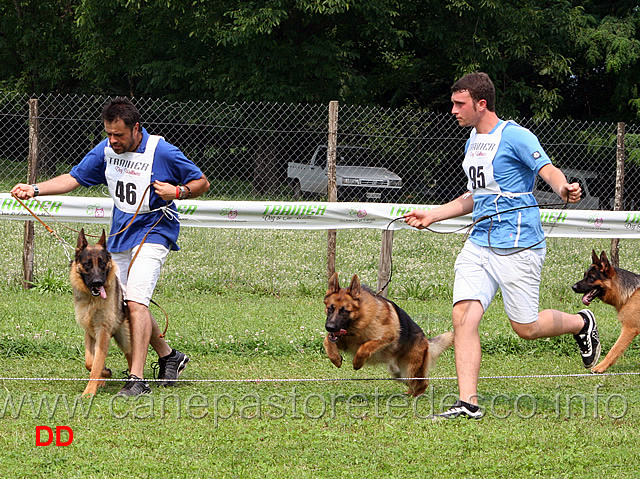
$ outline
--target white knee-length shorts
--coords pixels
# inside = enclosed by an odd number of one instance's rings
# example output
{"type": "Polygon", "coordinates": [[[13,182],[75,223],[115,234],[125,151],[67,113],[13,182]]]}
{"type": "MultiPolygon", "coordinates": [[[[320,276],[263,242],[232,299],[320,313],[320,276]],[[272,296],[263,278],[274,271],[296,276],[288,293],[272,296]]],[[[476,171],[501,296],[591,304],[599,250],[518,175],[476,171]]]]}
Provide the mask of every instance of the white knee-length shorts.
{"type": "Polygon", "coordinates": [[[118,253],[111,253],[113,260],[118,267],[118,276],[124,290],[125,300],[132,301],[148,306],[160,275],[161,270],[169,252],[169,249],[162,245],[150,243],[144,243],[141,247],[137,246],[130,250],[118,253]],[[140,252],[135,259],[130,271],[128,271],[131,262],[139,247],[140,252]]]}
{"type": "Polygon", "coordinates": [[[520,248],[509,249],[493,248],[480,246],[470,241],[466,241],[455,262],[455,278],[453,296],[453,304],[465,300],[479,300],[485,312],[500,288],[502,293],[505,311],[510,320],[519,323],[532,323],[538,319],[539,295],[542,268],[546,253],[546,248],[529,249],[509,256],[500,256],[514,251],[520,248]]]}

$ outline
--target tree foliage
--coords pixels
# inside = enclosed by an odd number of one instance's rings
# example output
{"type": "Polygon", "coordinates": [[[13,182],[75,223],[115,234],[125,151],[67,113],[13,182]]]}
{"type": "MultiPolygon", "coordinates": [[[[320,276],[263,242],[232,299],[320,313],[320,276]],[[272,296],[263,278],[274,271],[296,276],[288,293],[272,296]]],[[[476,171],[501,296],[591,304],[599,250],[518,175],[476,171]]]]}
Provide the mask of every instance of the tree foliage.
{"type": "Polygon", "coordinates": [[[80,92],[162,97],[172,99],[208,99],[226,101],[323,102],[336,99],[347,103],[449,110],[449,84],[466,72],[481,70],[491,74],[498,90],[499,114],[545,118],[558,117],[634,120],[640,112],[639,64],[640,50],[639,13],[635,3],[626,0],[609,2],[558,0],[351,0],[229,0],[222,2],[195,0],[0,0],[0,80],[3,88],[29,92],[80,92]]]}

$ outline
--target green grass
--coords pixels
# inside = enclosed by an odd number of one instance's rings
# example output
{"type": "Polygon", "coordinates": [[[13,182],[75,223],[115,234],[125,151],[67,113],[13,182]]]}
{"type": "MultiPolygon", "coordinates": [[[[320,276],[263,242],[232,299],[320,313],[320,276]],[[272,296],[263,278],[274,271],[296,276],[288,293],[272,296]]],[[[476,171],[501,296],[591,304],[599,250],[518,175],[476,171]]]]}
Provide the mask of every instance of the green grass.
{"type": "MultiPolygon", "coordinates": [[[[0,221],[0,360],[0,476],[5,477],[293,477],[297,478],[352,477],[637,477],[636,455],[640,439],[640,346],[636,340],[610,371],[616,375],[586,375],[571,337],[532,341],[521,340],[511,330],[498,297],[481,325],[483,360],[479,390],[487,416],[481,421],[432,422],[424,417],[449,405],[455,399],[456,385],[452,350],[443,353],[426,394],[416,401],[403,395],[406,387],[390,379],[382,366],[353,371],[348,360],[339,370],[325,357],[322,347],[324,321],[322,299],[326,285],[326,232],[255,231],[184,228],[181,240],[182,251],[169,256],[155,298],[170,315],[168,340],[193,358],[177,387],[166,390],[152,385],[153,395],[129,401],[114,397],[123,382],[110,380],[94,399],[80,398],[88,374],[84,368],[82,331],[75,324],[64,249],[38,226],[34,288],[26,292],[21,288],[22,222],[0,221]],[[41,426],[71,426],[75,439],[69,447],[36,447],[35,429],[41,426]]],[[[452,266],[463,237],[401,231],[395,234],[393,276],[389,293],[431,336],[450,329],[452,266]]],[[[541,295],[541,306],[573,311],[583,308],[579,297],[569,289],[590,261],[590,251],[610,248],[607,240],[550,240],[541,295]]],[[[337,268],[344,283],[355,273],[375,287],[380,231],[338,231],[337,268]]],[[[620,333],[614,309],[597,301],[593,305],[606,353],[620,333]]],[[[627,269],[640,271],[640,257],[634,242],[623,241],[620,260],[627,269]]],[[[107,362],[117,378],[127,366],[123,354],[113,344],[107,362]]],[[[150,352],[146,374],[151,379],[155,354],[150,352]]],[[[75,244],[74,233],[60,232],[71,245],[75,244]]],[[[151,307],[159,321],[163,314],[151,307]]]]}

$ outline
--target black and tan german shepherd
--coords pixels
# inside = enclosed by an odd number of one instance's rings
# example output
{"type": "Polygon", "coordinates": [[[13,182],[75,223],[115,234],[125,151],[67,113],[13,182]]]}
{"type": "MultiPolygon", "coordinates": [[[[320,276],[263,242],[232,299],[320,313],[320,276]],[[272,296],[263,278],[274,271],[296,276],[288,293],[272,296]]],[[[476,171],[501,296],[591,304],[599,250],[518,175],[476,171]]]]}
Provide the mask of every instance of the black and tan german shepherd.
{"type": "Polygon", "coordinates": [[[411,319],[407,313],[391,301],[376,295],[368,288],[360,283],[358,276],[354,275],[348,288],[340,288],[337,272],[330,279],[327,293],[324,300],[326,307],[326,329],[328,333],[324,341],[324,347],[328,356],[334,365],[339,368],[342,364],[342,358],[339,349],[353,354],[353,366],[355,370],[362,368],[365,363],[385,363],[392,377],[401,378],[418,378],[404,381],[409,387],[407,394],[418,396],[424,393],[428,384],[427,375],[441,353],[453,344],[454,332],[447,332],[430,339],[426,338],[421,328],[411,319]]]}
{"type": "Polygon", "coordinates": [[[122,289],[116,274],[116,266],[106,248],[106,238],[104,230],[98,244],[88,245],[83,228],[79,234],[75,251],[75,258],[70,267],[70,279],[73,290],[76,322],[85,330],[85,366],[90,372],[90,380],[83,393],[84,396],[95,395],[98,387],[105,383],[99,379],[111,378],[111,370],[105,367],[105,361],[112,336],[120,348],[125,353],[130,369],[131,337],[128,310],[124,302],[122,289]]]}
{"type": "Polygon", "coordinates": [[[592,249],[592,263],[585,273],[583,279],[572,286],[573,291],[584,295],[582,301],[585,305],[589,305],[593,299],[598,298],[604,302],[616,308],[621,326],[621,333],[617,341],[603,360],[591,369],[592,372],[602,373],[615,363],[631,343],[634,338],[640,333],[640,275],[631,272],[611,265],[605,252],[601,253],[600,258],[592,249]]]}

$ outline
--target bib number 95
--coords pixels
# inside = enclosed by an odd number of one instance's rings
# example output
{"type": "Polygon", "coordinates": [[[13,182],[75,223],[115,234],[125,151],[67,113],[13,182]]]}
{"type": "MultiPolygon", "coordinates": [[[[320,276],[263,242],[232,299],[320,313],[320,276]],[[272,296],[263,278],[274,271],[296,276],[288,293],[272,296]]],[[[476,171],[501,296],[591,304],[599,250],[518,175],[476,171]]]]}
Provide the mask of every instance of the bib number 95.
{"type": "Polygon", "coordinates": [[[486,182],[485,177],[482,166],[474,167],[476,166],[471,166],[468,171],[469,177],[473,190],[486,187],[486,182]]]}

